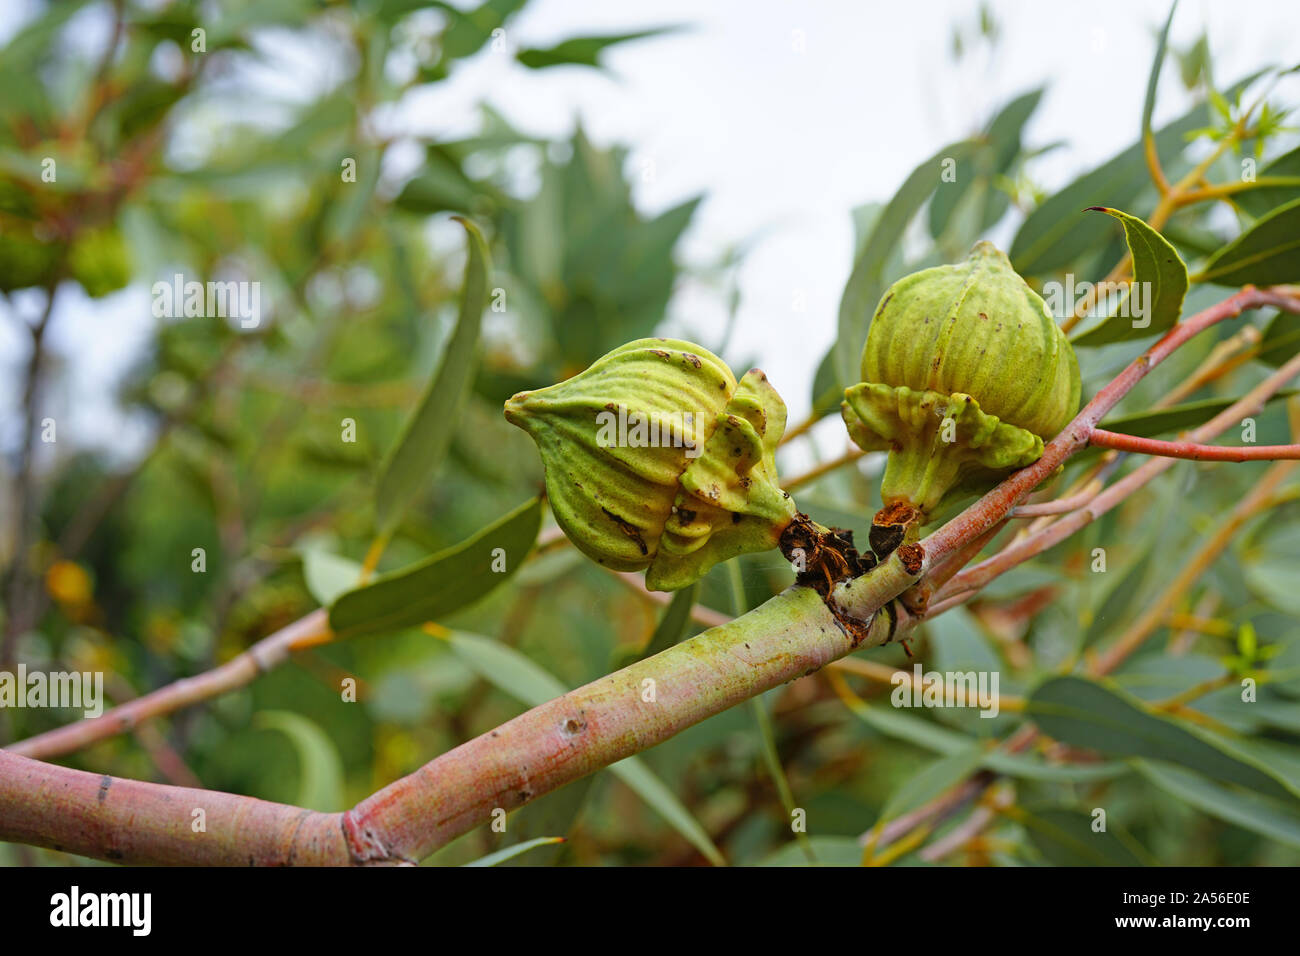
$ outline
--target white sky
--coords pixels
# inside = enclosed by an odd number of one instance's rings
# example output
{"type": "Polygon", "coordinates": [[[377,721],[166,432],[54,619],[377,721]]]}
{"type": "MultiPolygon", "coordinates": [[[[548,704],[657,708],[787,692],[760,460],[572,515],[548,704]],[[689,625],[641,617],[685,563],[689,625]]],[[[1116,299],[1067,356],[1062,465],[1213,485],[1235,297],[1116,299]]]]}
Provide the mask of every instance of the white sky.
{"type": "MultiPolygon", "coordinates": [[[[1125,147],[1135,140],[1155,32],[1168,10],[1166,0],[1093,0],[1077,3],[1010,1],[991,4],[1004,35],[995,61],[953,63],[950,46],[952,23],[971,25],[977,6],[969,0],[916,0],[912,2],[672,1],[535,0],[507,30],[507,55],[485,52],[454,70],[452,81],[410,98],[403,117],[413,130],[458,134],[471,130],[477,104],[485,99],[526,131],[563,138],[578,116],[597,144],[627,143],[640,206],[653,213],[701,192],[707,196],[681,250],[688,261],[711,262],[729,245],[763,232],[740,272],[742,299],[735,342],[746,343],[787,400],[793,422],[807,414],[811,377],[834,334],[839,297],[850,268],[852,206],[887,198],[912,168],[939,146],[976,129],[1008,98],[1047,81],[1049,90],[1027,131],[1028,144],[1068,143],[1033,166],[1035,178],[1050,189],[1125,147]],[[531,72],[510,61],[516,46],[545,46],[569,36],[624,31],[675,23],[694,25],[687,31],[609,51],[609,76],[574,67],[531,72]],[[651,162],[654,176],[638,175],[651,162]]],[[[48,339],[57,359],[72,369],[64,392],[50,398],[65,414],[77,442],[124,449],[138,439],[110,409],[110,390],[152,329],[147,282],[96,303],[67,294],[48,339]]],[[[1217,79],[1224,84],[1266,63],[1293,65],[1300,60],[1300,4],[1293,0],[1183,0],[1172,31],[1175,46],[1186,45],[1208,26],[1217,79]]],[[[26,345],[11,316],[0,316],[0,447],[13,448],[15,400],[26,345]]],[[[723,319],[719,298],[686,288],[671,305],[669,330],[716,342],[723,319]]],[[[1171,62],[1163,81],[1156,122],[1180,114],[1188,105],[1171,62]]],[[[21,0],[0,0],[0,42],[14,29],[21,0]]],[[[286,77],[286,87],[302,89],[301,77],[286,77]]],[[[993,237],[1005,248],[1011,229],[993,237]]],[[[1297,87],[1281,87],[1295,102],[1297,87]]]]}

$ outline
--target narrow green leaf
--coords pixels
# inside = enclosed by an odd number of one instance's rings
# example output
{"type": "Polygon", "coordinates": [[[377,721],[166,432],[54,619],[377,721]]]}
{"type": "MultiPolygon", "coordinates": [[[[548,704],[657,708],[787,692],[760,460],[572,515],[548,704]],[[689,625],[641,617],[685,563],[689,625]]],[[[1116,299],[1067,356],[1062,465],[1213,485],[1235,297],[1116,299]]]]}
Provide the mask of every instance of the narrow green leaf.
{"type": "MultiPolygon", "coordinates": [[[[1107,430],[1142,437],[1155,437],[1160,435],[1192,429],[1210,420],[1236,402],[1236,398],[1219,399],[1215,398],[1194,401],[1151,412],[1134,413],[1105,420],[1100,424],[1107,430]]],[[[1270,397],[1269,404],[1297,394],[1296,390],[1283,390],[1270,397]]]]}
{"type": "MultiPolygon", "coordinates": [[[[974,737],[949,729],[929,720],[886,707],[853,705],[851,709],[861,719],[879,733],[911,743],[934,752],[951,756],[962,753],[977,742],[974,737]]],[[[1128,772],[1127,765],[1112,762],[1081,765],[1051,765],[1039,758],[1016,754],[1009,754],[995,750],[985,753],[983,766],[1000,774],[1049,782],[1086,782],[1113,778],[1128,772]]]]}
{"type": "Polygon", "coordinates": [[[833,344],[821,361],[814,378],[812,393],[812,414],[821,418],[838,411],[843,400],[844,387],[840,385],[837,373],[835,356],[837,345],[833,344]]]}
{"type": "Polygon", "coordinates": [[[1104,831],[1094,831],[1092,827],[1093,817],[1072,808],[1049,806],[1026,810],[1020,821],[1025,827],[1033,844],[1050,864],[1058,866],[1141,866],[1147,864],[1149,854],[1134,852],[1141,848],[1111,820],[1104,831]]]}
{"type": "Polygon", "coordinates": [[[1164,26],[1159,35],[1156,52],[1149,76],[1145,97],[1141,126],[1141,135],[1144,143],[1148,140],[1153,140],[1154,136],[1151,127],[1160,73],[1166,57],[1169,31],[1177,8],[1177,0],[1173,0],[1164,26]]]}
{"type": "Polygon", "coordinates": [[[318,724],[299,714],[289,711],[260,711],[254,717],[253,726],[259,729],[272,730],[285,734],[294,746],[299,762],[299,786],[295,804],[318,811],[333,812],[344,808],[344,778],[342,760],[332,739],[318,724]]]}
{"type": "Polygon", "coordinates": [[[982,763],[984,756],[983,746],[974,744],[954,754],[942,757],[928,764],[898,787],[887,800],[877,824],[894,819],[933,800],[972,774],[982,763]]]}
{"type": "Polygon", "coordinates": [[[508,19],[525,6],[526,0],[487,0],[470,10],[463,10],[449,3],[437,3],[438,8],[447,16],[447,26],[440,38],[442,58],[439,65],[445,67],[445,62],[466,57],[477,51],[489,41],[493,30],[502,26],[508,19]]]}
{"type": "Polygon", "coordinates": [[[1297,588],[1297,576],[1294,563],[1278,559],[1270,560],[1267,555],[1245,564],[1242,570],[1244,580],[1251,592],[1276,609],[1289,615],[1300,617],[1300,592],[1297,588]]]}
{"type": "Polygon", "coordinates": [[[856,867],[861,865],[862,847],[854,836],[811,836],[806,846],[798,840],[788,843],[762,859],[755,865],[762,867],[794,867],[823,866],[856,867]],[[807,851],[810,847],[817,862],[810,860],[807,851]]]}
{"type": "Polygon", "coordinates": [[[657,775],[639,757],[629,757],[610,766],[610,771],[635,792],[656,812],[715,866],[725,866],[727,862],[701,825],[657,775]]]}
{"type": "Polygon", "coordinates": [[[490,259],[483,237],[476,226],[467,219],[454,217],[467,230],[468,252],[457,324],[444,351],[438,372],[430,382],[416,409],[406,423],[400,437],[381,467],[376,493],[376,521],[381,534],[391,533],[417,491],[430,479],[444,456],[460,417],[460,412],[472,381],[482,316],[489,294],[490,259]]]}
{"type": "Polygon", "coordinates": [[[1292,699],[1300,699],[1300,632],[1294,632],[1281,642],[1282,650],[1269,662],[1270,684],[1280,693],[1292,699]]]}
{"type": "Polygon", "coordinates": [[[1258,218],[1281,206],[1300,198],[1300,145],[1273,160],[1258,171],[1257,180],[1247,189],[1233,195],[1233,201],[1249,214],[1258,218]]]}
{"type": "Polygon", "coordinates": [[[1228,286],[1251,284],[1263,286],[1300,281],[1300,198],[1279,207],[1255,222],[1253,226],[1213,255],[1194,280],[1228,286]]]}
{"type": "Polygon", "coordinates": [[[538,847],[563,843],[565,838],[555,836],[536,838],[495,851],[463,865],[467,867],[491,867],[518,856],[538,847]]]}
{"type": "Polygon", "coordinates": [[[955,181],[941,183],[931,200],[928,215],[930,234],[937,239],[944,234],[963,198],[978,181],[984,194],[978,198],[979,214],[975,224],[977,233],[992,226],[1008,206],[1007,194],[992,187],[993,179],[1008,174],[1021,151],[1023,129],[1040,102],[1044,91],[1040,87],[1013,99],[994,116],[981,138],[981,145],[972,157],[957,164],[955,181]]]}
{"type": "Polygon", "coordinates": [[[1127,567],[1111,576],[1112,584],[1093,614],[1082,639],[1082,648],[1092,647],[1116,626],[1132,618],[1126,613],[1141,593],[1146,580],[1154,539],[1149,539],[1143,544],[1140,555],[1127,567]]]}
{"type": "Polygon", "coordinates": [[[900,243],[907,226],[940,183],[946,160],[960,161],[969,155],[973,147],[972,141],[961,141],[945,147],[916,167],[878,217],[855,262],[840,302],[836,351],[836,370],[841,383],[858,382],[860,359],[869,324],[886,284],[886,266],[900,243]]]}
{"type": "MultiPolygon", "coordinates": [[[[449,638],[453,649],[463,661],[500,690],[528,706],[536,706],[563,695],[567,690],[561,682],[535,663],[514,649],[487,638],[458,632],[449,638]]],[[[610,770],[632,789],[653,809],[715,865],[725,865],[725,860],[702,827],[663,782],[637,757],[629,757],[610,766],[610,770]]]]}
{"type": "Polygon", "coordinates": [[[610,47],[619,44],[663,35],[681,29],[677,27],[663,27],[620,34],[569,38],[550,48],[522,49],[516,55],[516,59],[525,66],[535,70],[560,65],[579,65],[599,68],[601,54],[610,47]]]}
{"type": "Polygon", "coordinates": [[[1249,790],[1218,784],[1200,775],[1164,761],[1140,759],[1133,762],[1135,769],[1157,787],[1207,814],[1294,847],[1300,848],[1300,815],[1293,806],[1284,805],[1249,790]]]}
{"type": "Polygon", "coordinates": [[[1120,758],[1141,757],[1173,761],[1220,781],[1248,787],[1266,795],[1289,800],[1298,795],[1275,769],[1225,740],[1191,725],[1147,711],[1129,696],[1087,679],[1072,676],[1052,679],[1039,686],[1030,699],[1026,712],[1045,734],[1057,740],[1120,758]]]}
{"type": "Polygon", "coordinates": [[[1118,219],[1123,225],[1125,236],[1133,261],[1133,278],[1123,304],[1134,303],[1129,308],[1119,307],[1118,314],[1111,316],[1098,326],[1072,340],[1074,345],[1082,347],[1094,346],[1147,337],[1166,331],[1178,321],[1188,286],[1187,269],[1175,248],[1158,232],[1141,219],[1119,210],[1103,207],[1090,207],[1118,219]],[[1134,286],[1139,290],[1140,305],[1134,302],[1134,286]]]}
{"type": "Polygon", "coordinates": [[[464,541],[415,564],[381,576],[338,597],[328,612],[330,627],[339,638],[351,638],[416,626],[449,614],[478,600],[511,576],[522,564],[538,535],[541,513],[540,499],[534,498],[464,541]]]}
{"type": "Polygon", "coordinates": [[[448,640],[455,653],[463,662],[498,689],[529,707],[534,707],[559,697],[568,691],[565,685],[539,665],[515,649],[487,637],[461,632],[453,632],[448,640]]]}
{"type": "Polygon", "coordinates": [[[1300,314],[1283,312],[1278,312],[1266,328],[1260,343],[1260,350],[1257,356],[1259,361],[1276,368],[1284,364],[1300,351],[1300,314]]]}
{"type": "Polygon", "coordinates": [[[356,182],[340,182],[337,187],[339,191],[329,210],[325,225],[325,234],[332,243],[347,243],[355,234],[363,222],[379,178],[381,154],[376,147],[360,147],[349,158],[356,160],[356,182]]]}

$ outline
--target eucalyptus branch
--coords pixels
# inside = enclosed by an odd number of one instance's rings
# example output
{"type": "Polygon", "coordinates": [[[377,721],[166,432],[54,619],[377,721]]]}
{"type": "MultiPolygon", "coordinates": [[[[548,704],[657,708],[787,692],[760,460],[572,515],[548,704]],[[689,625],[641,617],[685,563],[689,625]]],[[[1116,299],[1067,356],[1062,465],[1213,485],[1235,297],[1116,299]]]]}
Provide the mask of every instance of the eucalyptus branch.
{"type": "MultiPolygon", "coordinates": [[[[32,762],[11,751],[0,753],[0,837],[101,857],[146,862],[263,862],[398,863],[415,861],[490,818],[495,809],[513,810],[565,784],[655,745],[686,728],[780,684],[814,671],[858,648],[898,639],[918,622],[893,599],[997,525],[1064,460],[1085,446],[1098,421],[1157,364],[1202,329],[1264,303],[1300,311],[1300,299],[1248,288],[1178,325],[1117,376],[1046,447],[1041,460],[1013,474],[975,504],[919,543],[902,545],[870,572],[838,584],[825,599],[810,587],[793,586],[751,612],[539,706],[443,755],[340,815],[322,814],[246,798],[115,780],[32,762]],[[207,808],[207,837],[195,841],[190,826],[191,805],[207,808]],[[43,801],[56,801],[60,812],[49,815],[43,801]]],[[[253,679],[257,672],[300,646],[328,638],[318,611],[219,669],[116,708],[100,719],[106,731],[65,728],[18,745],[27,753],[61,752],[253,679]]],[[[1210,424],[1226,428],[1225,422],[1300,371],[1300,356],[1210,424]]],[[[1053,532],[1073,515],[1049,527],[1053,532]]]]}
{"type": "Polygon", "coordinates": [[[354,861],[342,824],[342,814],[328,814],[226,793],[120,779],[48,764],[0,750],[0,840],[24,843],[116,862],[173,865],[344,865],[354,861]]]}

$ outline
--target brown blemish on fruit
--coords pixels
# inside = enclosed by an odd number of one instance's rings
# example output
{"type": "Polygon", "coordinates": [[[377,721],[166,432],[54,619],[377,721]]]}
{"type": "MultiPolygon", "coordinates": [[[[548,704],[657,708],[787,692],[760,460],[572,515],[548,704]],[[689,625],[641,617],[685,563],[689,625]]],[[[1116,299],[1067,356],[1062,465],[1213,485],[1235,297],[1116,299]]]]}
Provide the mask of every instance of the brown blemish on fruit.
{"type": "Polygon", "coordinates": [[[642,536],[639,530],[632,524],[608,509],[602,507],[602,511],[614,521],[618,526],[621,532],[635,542],[643,556],[648,554],[648,549],[642,536]]]}

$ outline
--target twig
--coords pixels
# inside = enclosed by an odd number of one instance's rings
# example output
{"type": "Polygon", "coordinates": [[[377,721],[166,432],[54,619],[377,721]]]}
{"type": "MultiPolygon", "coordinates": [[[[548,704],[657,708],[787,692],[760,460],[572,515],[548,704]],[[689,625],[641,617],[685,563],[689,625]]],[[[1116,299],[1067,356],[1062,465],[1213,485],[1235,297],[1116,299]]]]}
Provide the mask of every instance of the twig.
{"type": "Polygon", "coordinates": [[[1088,444],[1098,447],[1178,459],[1229,462],[1268,460],[1289,460],[1300,459],[1300,444],[1269,446],[1213,446],[1184,441],[1175,442],[1134,436],[1097,429],[1093,429],[1088,444]]]}
{"type": "Polygon", "coordinates": [[[79,721],[32,737],[9,746],[6,752],[42,759],[70,752],[107,737],[130,730],[143,721],[166,714],[243,686],[288,658],[291,651],[321,643],[329,637],[325,610],[317,610],[273,633],[223,665],[197,676],[183,679],[108,710],[98,718],[79,721]]]}
{"type": "Polygon", "coordinates": [[[800,423],[784,433],[779,443],[778,447],[786,444],[808,432],[822,420],[823,416],[813,412],[810,416],[800,423]]]}
{"type": "Polygon", "coordinates": [[[838,457],[822,463],[799,475],[784,481],[783,486],[784,491],[792,491],[797,488],[815,481],[825,475],[845,465],[850,464],[865,456],[867,452],[857,448],[853,448],[838,457]]]}
{"type": "MultiPolygon", "coordinates": [[[[827,669],[862,676],[875,681],[893,686],[904,686],[911,690],[915,684],[913,672],[857,657],[848,657],[831,663],[827,669]]],[[[958,689],[958,684],[944,679],[944,695],[950,706],[975,706],[977,702],[965,696],[965,688],[958,689]]],[[[995,705],[999,710],[1022,711],[1026,705],[1023,698],[1011,695],[999,694],[995,705]]]]}
{"type": "Polygon", "coordinates": [[[45,363],[44,337],[52,315],[57,295],[57,279],[48,284],[45,306],[35,325],[30,328],[31,348],[26,371],[23,395],[24,422],[20,462],[15,484],[13,514],[15,534],[11,565],[8,571],[6,586],[6,612],[3,636],[0,640],[0,668],[13,660],[17,637],[35,624],[36,609],[32,596],[28,561],[38,505],[34,482],[34,449],[39,418],[40,385],[45,363]]]}

